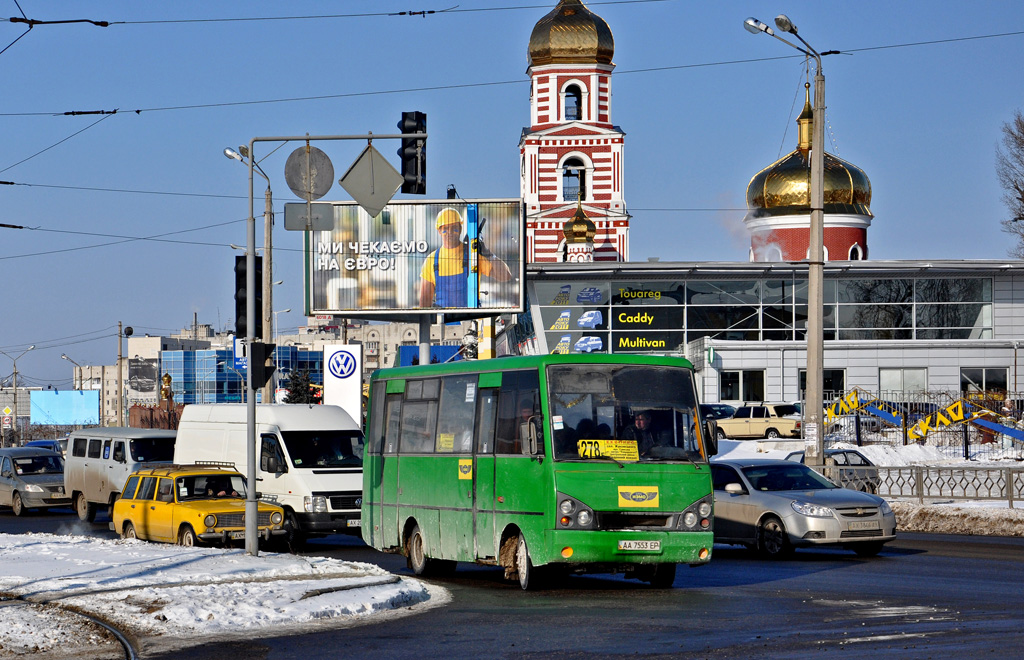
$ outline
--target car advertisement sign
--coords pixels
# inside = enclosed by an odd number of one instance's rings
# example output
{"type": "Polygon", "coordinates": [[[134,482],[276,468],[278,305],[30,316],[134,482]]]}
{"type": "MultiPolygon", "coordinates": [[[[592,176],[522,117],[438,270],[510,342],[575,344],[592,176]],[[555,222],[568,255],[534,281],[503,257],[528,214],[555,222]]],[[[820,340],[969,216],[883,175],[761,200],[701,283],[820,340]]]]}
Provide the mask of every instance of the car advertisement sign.
{"type": "Polygon", "coordinates": [[[520,200],[442,200],[434,201],[398,201],[387,204],[377,216],[371,217],[354,202],[333,203],[333,230],[305,232],[305,311],[307,315],[369,316],[431,312],[485,312],[490,315],[523,311],[524,252],[523,223],[520,200]]]}
{"type": "Polygon", "coordinates": [[[346,411],[357,423],[361,422],[362,406],[362,344],[348,345],[336,344],[324,346],[324,390],[322,402],[327,405],[337,405],[346,411]]]}

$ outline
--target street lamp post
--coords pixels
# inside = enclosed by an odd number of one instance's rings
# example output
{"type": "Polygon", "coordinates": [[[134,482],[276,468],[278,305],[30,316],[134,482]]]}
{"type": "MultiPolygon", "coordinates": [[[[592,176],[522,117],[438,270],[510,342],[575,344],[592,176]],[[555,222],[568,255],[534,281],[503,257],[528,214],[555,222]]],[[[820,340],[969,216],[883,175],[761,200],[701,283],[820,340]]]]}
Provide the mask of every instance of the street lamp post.
{"type": "Polygon", "coordinates": [[[792,34],[803,44],[802,48],[776,35],[772,29],[754,18],[747,18],[743,26],[751,33],[763,32],[815,59],[814,94],[810,156],[811,171],[810,222],[808,265],[808,311],[804,437],[806,462],[811,465],[823,464],[824,446],[822,428],[823,404],[823,276],[824,254],[823,232],[824,220],[824,90],[825,84],[820,54],[798,34],[797,28],[785,14],[776,17],[775,22],[779,30],[792,34]]]}
{"type": "Polygon", "coordinates": [[[75,374],[77,377],[77,379],[73,377],[73,389],[81,389],[81,385],[83,382],[83,376],[82,369],[81,365],[80,365],[65,354],[61,354],[61,358],[73,364],[76,368],[75,374]]]}
{"type": "Polygon", "coordinates": [[[13,404],[14,437],[16,440],[19,436],[18,407],[18,384],[17,380],[18,376],[17,361],[28,352],[34,349],[35,345],[31,345],[16,357],[12,357],[4,351],[0,351],[4,355],[11,359],[13,364],[13,389],[14,387],[13,404]]]}

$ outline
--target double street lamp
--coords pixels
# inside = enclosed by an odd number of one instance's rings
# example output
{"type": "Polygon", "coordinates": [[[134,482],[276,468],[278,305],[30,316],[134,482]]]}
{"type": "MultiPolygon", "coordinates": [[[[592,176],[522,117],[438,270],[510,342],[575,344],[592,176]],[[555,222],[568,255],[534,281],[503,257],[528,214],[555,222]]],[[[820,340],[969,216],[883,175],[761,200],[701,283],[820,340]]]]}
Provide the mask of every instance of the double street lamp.
{"type": "Polygon", "coordinates": [[[786,15],[781,14],[774,20],[777,28],[796,37],[805,48],[798,46],[777,35],[771,28],[752,17],[744,20],[744,27],[753,34],[764,33],[779,40],[809,57],[813,57],[816,63],[810,156],[811,173],[809,250],[808,255],[808,304],[806,380],[804,420],[805,456],[809,465],[823,465],[824,446],[823,437],[823,276],[824,254],[823,230],[824,222],[824,92],[825,83],[822,68],[821,55],[798,34],[797,28],[786,15]]]}
{"type": "Polygon", "coordinates": [[[17,438],[19,434],[18,411],[18,384],[17,380],[18,376],[17,361],[28,352],[34,349],[35,345],[31,345],[16,357],[13,357],[0,349],[0,353],[12,360],[13,366],[13,386],[14,390],[13,401],[13,417],[14,437],[17,438]]]}

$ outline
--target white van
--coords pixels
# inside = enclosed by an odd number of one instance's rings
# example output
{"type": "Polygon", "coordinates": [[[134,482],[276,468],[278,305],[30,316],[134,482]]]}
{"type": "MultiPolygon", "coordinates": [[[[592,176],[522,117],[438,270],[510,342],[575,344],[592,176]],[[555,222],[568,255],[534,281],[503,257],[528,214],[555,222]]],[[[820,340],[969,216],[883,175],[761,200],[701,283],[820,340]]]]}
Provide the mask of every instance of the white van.
{"type": "Polygon", "coordinates": [[[93,427],[76,431],[69,435],[64,474],[65,492],[71,495],[73,505],[82,521],[93,522],[98,507],[110,507],[118,497],[129,475],[145,463],[170,463],[173,457],[175,438],[175,430],[148,429],[127,427],[93,427]]]}
{"type": "MultiPolygon", "coordinates": [[[[362,492],[363,435],[359,425],[339,406],[291,404],[261,404],[256,406],[257,480],[255,487],[263,500],[283,507],[290,541],[298,541],[307,536],[340,533],[360,535],[360,512],[362,492]]],[[[246,439],[247,408],[245,404],[214,404],[210,405],[188,405],[184,408],[178,428],[174,456],[175,464],[209,460],[234,463],[237,469],[245,475],[247,464],[246,439]]]]}

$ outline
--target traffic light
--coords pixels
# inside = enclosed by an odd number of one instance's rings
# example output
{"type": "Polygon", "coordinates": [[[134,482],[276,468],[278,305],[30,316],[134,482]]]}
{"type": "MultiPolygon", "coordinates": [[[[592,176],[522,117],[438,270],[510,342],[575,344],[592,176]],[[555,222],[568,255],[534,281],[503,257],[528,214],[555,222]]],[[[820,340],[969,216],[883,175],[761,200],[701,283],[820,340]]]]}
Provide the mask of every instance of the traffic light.
{"type": "MultiPolygon", "coordinates": [[[[397,152],[401,160],[400,171],[404,179],[400,192],[412,194],[426,194],[425,182],[426,168],[426,138],[419,139],[415,138],[402,138],[400,148],[397,152]]],[[[402,112],[402,118],[398,125],[400,132],[404,134],[415,133],[426,133],[426,114],[418,111],[402,112]]]]}
{"type": "Polygon", "coordinates": [[[254,342],[249,346],[248,355],[248,369],[250,369],[252,374],[252,390],[261,389],[270,379],[276,369],[273,359],[275,348],[275,344],[258,342],[254,342]]]}
{"type": "MultiPolygon", "coordinates": [[[[247,287],[247,259],[245,255],[235,256],[235,290],[234,294],[235,304],[235,328],[236,336],[240,338],[247,337],[247,301],[246,297],[247,287]]],[[[256,269],[255,278],[255,306],[257,319],[262,319],[262,257],[258,255],[255,258],[256,269]]],[[[258,338],[261,334],[262,324],[257,322],[253,336],[258,338]]]]}

